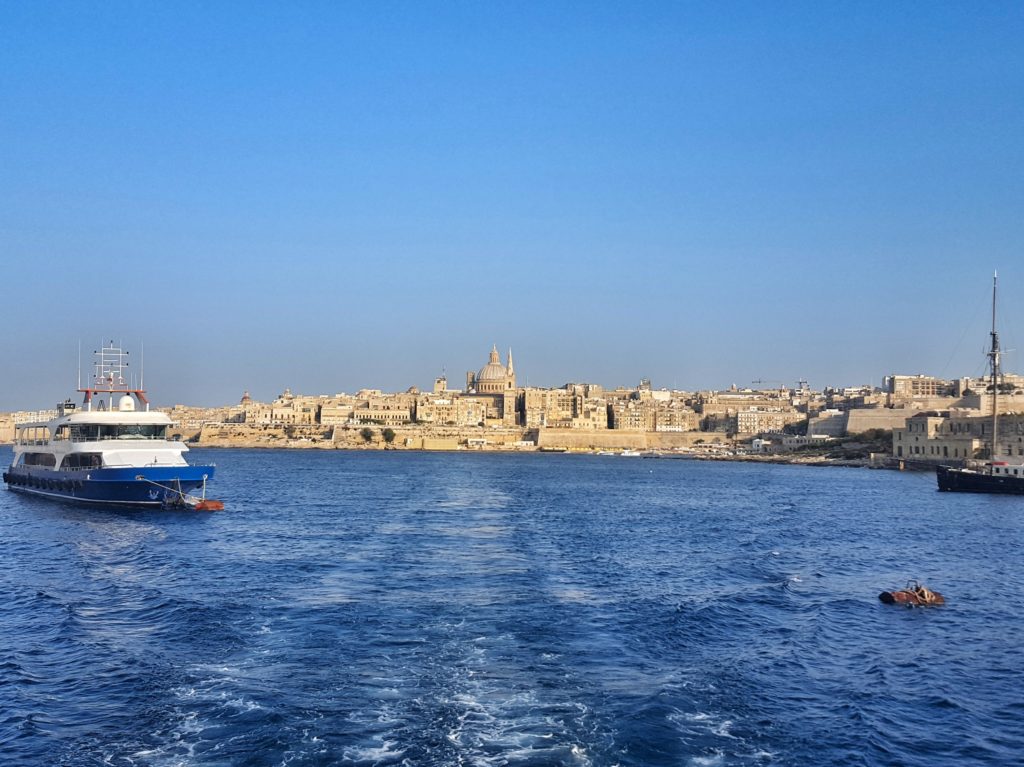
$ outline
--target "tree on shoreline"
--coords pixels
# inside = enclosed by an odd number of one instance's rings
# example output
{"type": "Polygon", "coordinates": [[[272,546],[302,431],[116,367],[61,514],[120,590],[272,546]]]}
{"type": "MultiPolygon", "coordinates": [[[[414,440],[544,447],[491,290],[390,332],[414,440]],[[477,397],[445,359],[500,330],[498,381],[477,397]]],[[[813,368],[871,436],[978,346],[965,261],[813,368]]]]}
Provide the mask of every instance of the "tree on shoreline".
{"type": "Polygon", "coordinates": [[[359,433],[363,440],[367,443],[371,442],[373,438],[373,431],[368,427],[363,427],[359,433]]]}

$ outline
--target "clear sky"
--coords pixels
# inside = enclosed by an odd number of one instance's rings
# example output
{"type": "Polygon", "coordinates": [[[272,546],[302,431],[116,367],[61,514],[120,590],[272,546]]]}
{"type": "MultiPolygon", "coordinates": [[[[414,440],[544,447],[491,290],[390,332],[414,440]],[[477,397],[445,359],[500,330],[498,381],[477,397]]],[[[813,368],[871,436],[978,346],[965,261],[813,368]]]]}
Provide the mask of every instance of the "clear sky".
{"type": "Polygon", "coordinates": [[[443,369],[456,384],[485,363],[492,344],[513,349],[520,382],[549,387],[573,381],[694,389],[806,378],[815,386],[877,383],[892,372],[956,376],[983,372],[991,273],[1000,270],[1002,324],[1008,369],[1024,368],[1024,3],[997,3],[200,2],[23,3],[0,1],[0,311],[3,317],[1,410],[48,408],[74,388],[79,340],[87,352],[110,337],[146,353],[146,384],[156,404],[235,403],[245,389],[265,401],[286,388],[310,394],[428,385],[443,369]]]}

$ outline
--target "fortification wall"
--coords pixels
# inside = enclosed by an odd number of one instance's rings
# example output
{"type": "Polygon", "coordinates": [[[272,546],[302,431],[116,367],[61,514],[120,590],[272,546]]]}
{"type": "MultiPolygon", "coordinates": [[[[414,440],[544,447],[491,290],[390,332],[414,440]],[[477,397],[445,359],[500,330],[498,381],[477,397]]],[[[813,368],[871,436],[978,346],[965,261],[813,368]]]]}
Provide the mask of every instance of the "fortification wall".
{"type": "Polygon", "coordinates": [[[333,447],[330,439],[331,427],[313,426],[276,426],[268,425],[207,423],[202,426],[196,441],[201,447],[303,447],[316,448],[333,447]]]}
{"type": "Polygon", "coordinates": [[[833,437],[840,437],[845,436],[848,432],[848,412],[845,411],[836,413],[822,413],[821,415],[808,419],[807,435],[823,435],[833,437]]]}
{"type": "Polygon", "coordinates": [[[620,449],[647,449],[646,432],[619,430],[589,430],[544,428],[538,430],[538,447],[547,448],[562,448],[571,450],[620,449]]]}
{"type": "Polygon", "coordinates": [[[726,440],[723,434],[694,431],[688,432],[646,432],[647,445],[648,449],[661,450],[671,450],[676,448],[691,447],[699,442],[702,444],[726,440]]]}
{"type": "Polygon", "coordinates": [[[389,444],[384,438],[384,426],[277,426],[271,425],[210,423],[204,425],[198,436],[198,445],[206,447],[275,447],[353,449],[443,450],[469,449],[492,450],[530,450],[542,447],[575,450],[598,450],[647,449],[666,450],[724,439],[724,435],[699,432],[645,432],[618,430],[538,429],[471,427],[444,427],[432,425],[403,425],[390,427],[394,437],[389,444]]]}
{"type": "Polygon", "coordinates": [[[859,434],[870,429],[883,429],[887,430],[904,427],[906,423],[906,419],[922,411],[912,409],[869,408],[848,410],[847,434],[852,435],[859,434]]]}
{"type": "Polygon", "coordinates": [[[479,427],[444,427],[413,425],[391,427],[392,439],[389,443],[385,438],[385,426],[322,426],[239,424],[210,423],[203,426],[199,434],[198,445],[206,447],[271,447],[349,449],[409,449],[413,450],[498,449],[533,449],[536,436],[534,431],[519,429],[499,429],[479,427]]]}
{"type": "Polygon", "coordinates": [[[385,427],[375,426],[339,426],[334,428],[332,439],[335,447],[344,449],[373,448],[424,450],[451,450],[476,447],[480,449],[519,449],[524,446],[517,444],[535,439],[531,432],[519,428],[461,427],[450,427],[431,425],[401,425],[390,427],[394,435],[391,443],[386,442],[383,433],[385,427]],[[369,441],[363,435],[364,429],[369,429],[369,441]]]}

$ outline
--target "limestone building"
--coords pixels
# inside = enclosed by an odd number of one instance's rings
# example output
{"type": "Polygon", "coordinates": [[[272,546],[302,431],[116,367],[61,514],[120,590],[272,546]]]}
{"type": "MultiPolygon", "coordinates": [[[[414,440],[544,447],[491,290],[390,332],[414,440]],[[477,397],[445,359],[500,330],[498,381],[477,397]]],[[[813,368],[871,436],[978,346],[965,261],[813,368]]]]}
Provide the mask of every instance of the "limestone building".
{"type": "Polygon", "coordinates": [[[511,349],[509,349],[507,366],[501,364],[499,354],[495,344],[490,354],[488,363],[476,373],[471,371],[467,372],[466,394],[501,394],[515,390],[515,376],[511,349]]]}
{"type": "Polygon", "coordinates": [[[483,422],[487,425],[517,425],[517,397],[514,368],[511,349],[509,350],[507,366],[502,364],[495,344],[492,349],[487,363],[476,373],[469,371],[466,376],[466,388],[464,397],[472,397],[486,406],[483,422]]]}
{"type": "MultiPolygon", "coordinates": [[[[983,415],[977,411],[965,409],[954,409],[947,412],[924,412],[907,419],[905,427],[893,429],[893,456],[921,461],[938,462],[962,462],[966,460],[987,458],[991,450],[992,424],[990,415],[983,415]]],[[[1024,414],[1000,415],[998,442],[995,453],[996,460],[1019,459],[1024,456],[1024,414]]]]}
{"type": "Polygon", "coordinates": [[[886,391],[898,398],[931,397],[953,397],[956,393],[956,382],[942,379],[936,377],[920,374],[916,375],[891,375],[886,377],[884,384],[886,391]]]}

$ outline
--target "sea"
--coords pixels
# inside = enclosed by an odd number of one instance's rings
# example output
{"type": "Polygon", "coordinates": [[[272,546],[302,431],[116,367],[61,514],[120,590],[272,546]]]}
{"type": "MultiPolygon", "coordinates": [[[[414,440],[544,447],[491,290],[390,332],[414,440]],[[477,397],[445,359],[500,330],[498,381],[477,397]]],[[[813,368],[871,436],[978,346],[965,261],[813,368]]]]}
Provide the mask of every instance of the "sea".
{"type": "Polygon", "coordinates": [[[924,767],[1024,764],[1024,498],[937,493],[934,475],[858,469],[584,455],[195,449],[189,458],[218,465],[209,495],[226,503],[222,512],[81,508],[0,491],[0,764],[22,766],[416,766],[897,765],[924,767]],[[944,608],[910,608],[881,604],[879,592],[903,587],[913,578],[946,595],[944,608]]]}

